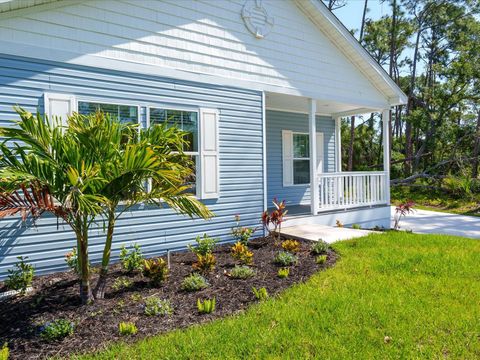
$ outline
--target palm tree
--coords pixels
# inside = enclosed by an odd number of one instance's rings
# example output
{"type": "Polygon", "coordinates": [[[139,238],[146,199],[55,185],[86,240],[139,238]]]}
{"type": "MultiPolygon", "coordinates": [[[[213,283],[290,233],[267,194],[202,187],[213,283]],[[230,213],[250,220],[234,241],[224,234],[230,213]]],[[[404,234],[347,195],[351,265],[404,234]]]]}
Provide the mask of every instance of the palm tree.
{"type": "Polygon", "coordinates": [[[122,213],[140,201],[158,203],[158,198],[180,213],[206,218],[212,215],[204,205],[185,192],[184,179],[192,173],[188,165],[188,158],[181,152],[183,135],[180,130],[157,126],[139,134],[137,127],[123,124],[101,113],[84,116],[76,114],[68,118],[68,127],[61,127],[60,119],[43,119],[39,114],[35,116],[17,107],[21,120],[17,122],[18,128],[0,128],[0,133],[9,141],[14,141],[15,145],[12,150],[3,143],[0,148],[2,155],[0,159],[0,217],[21,213],[23,218],[31,214],[34,219],[47,211],[65,220],[76,234],[80,274],[80,295],[83,303],[94,301],[90,285],[90,276],[88,256],[88,230],[98,214],[107,218],[107,232],[100,278],[95,291],[96,297],[103,297],[105,287],[115,223],[122,213]],[[152,191],[146,191],[145,185],[151,179],[152,191]],[[125,206],[117,212],[119,202],[125,202],[125,206]]]}

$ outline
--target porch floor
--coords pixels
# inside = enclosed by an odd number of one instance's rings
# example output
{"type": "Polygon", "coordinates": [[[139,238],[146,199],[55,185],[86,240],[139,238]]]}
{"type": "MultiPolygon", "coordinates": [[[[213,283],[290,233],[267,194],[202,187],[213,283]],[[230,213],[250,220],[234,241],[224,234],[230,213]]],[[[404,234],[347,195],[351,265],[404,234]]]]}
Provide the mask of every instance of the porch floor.
{"type": "Polygon", "coordinates": [[[375,231],[365,230],[360,230],[348,228],[342,228],[316,224],[308,224],[304,225],[299,225],[283,227],[281,231],[283,235],[296,239],[295,238],[305,239],[313,241],[317,241],[321,239],[327,243],[331,243],[342,240],[346,240],[365,236],[371,233],[375,233],[375,231]]]}

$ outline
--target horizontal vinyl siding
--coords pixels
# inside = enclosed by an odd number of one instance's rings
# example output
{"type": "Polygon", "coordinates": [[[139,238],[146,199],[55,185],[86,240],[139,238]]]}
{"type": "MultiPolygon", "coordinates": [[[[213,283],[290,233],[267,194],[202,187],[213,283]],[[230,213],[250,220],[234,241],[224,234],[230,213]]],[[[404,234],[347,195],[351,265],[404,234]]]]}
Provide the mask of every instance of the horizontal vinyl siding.
{"type": "MultiPolygon", "coordinates": [[[[281,200],[286,200],[288,205],[308,204],[310,200],[310,192],[309,185],[299,185],[283,187],[282,141],[282,130],[290,130],[294,132],[299,132],[308,133],[308,115],[304,114],[275,111],[268,110],[266,115],[267,179],[267,191],[269,201],[275,197],[281,200]]],[[[317,132],[324,133],[324,172],[335,172],[335,123],[332,118],[323,116],[316,116],[316,122],[317,132]]]]}
{"type": "Polygon", "coordinates": [[[322,98],[348,102],[354,100],[359,103],[371,101],[385,103],[385,98],[332,41],[313,24],[291,0],[264,0],[263,5],[275,22],[271,32],[261,41],[246,29],[241,17],[244,0],[141,0],[92,0],[75,4],[60,2],[43,10],[29,11],[12,18],[0,17],[0,40],[15,43],[71,52],[73,61],[78,55],[90,54],[102,59],[113,59],[138,64],[146,64],[198,74],[206,74],[225,79],[246,81],[256,84],[263,89],[267,86],[275,86],[280,92],[287,91],[322,98]]]}
{"type": "MultiPolygon", "coordinates": [[[[259,92],[233,88],[173,80],[97,69],[0,55],[0,126],[7,126],[17,117],[11,106],[19,105],[32,112],[43,111],[43,93],[47,91],[73,94],[79,99],[95,99],[99,101],[116,102],[142,106],[203,107],[220,109],[219,133],[220,155],[220,199],[204,201],[217,216],[210,220],[190,219],[176,214],[169,209],[153,207],[138,206],[132,211],[124,213],[117,222],[114,238],[113,258],[117,260],[119,247],[123,244],[139,243],[147,256],[160,254],[167,250],[181,249],[205,232],[224,241],[231,241],[230,231],[234,223],[234,214],[241,214],[243,225],[258,226],[260,213],[263,209],[262,115],[262,96],[259,92]]],[[[57,218],[47,215],[37,221],[36,227],[28,226],[15,217],[0,220],[0,278],[4,277],[7,271],[16,261],[18,255],[28,256],[35,265],[39,274],[65,268],[64,255],[75,246],[74,235],[67,225],[60,223],[57,229],[57,218]]],[[[104,235],[100,221],[97,228],[92,229],[89,249],[91,258],[94,263],[99,261],[103,247],[104,235]]],[[[141,122],[145,122],[144,108],[141,108],[141,122]]]]}

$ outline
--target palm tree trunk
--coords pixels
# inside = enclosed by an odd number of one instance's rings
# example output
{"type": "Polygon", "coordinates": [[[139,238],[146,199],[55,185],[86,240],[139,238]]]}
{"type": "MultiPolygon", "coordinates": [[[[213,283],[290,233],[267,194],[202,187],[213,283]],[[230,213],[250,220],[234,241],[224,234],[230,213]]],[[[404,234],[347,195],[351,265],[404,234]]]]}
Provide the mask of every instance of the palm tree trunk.
{"type": "Polygon", "coordinates": [[[93,297],[90,285],[90,279],[88,255],[88,235],[87,216],[78,216],[77,221],[76,235],[77,237],[78,261],[80,272],[80,297],[82,304],[87,304],[93,301],[93,297]]]}
{"type": "Polygon", "coordinates": [[[103,253],[102,261],[102,265],[98,281],[94,291],[94,297],[97,299],[103,299],[105,295],[105,291],[107,282],[108,267],[110,262],[112,241],[115,224],[115,207],[109,209],[108,214],[108,226],[107,230],[106,241],[103,253]]]}

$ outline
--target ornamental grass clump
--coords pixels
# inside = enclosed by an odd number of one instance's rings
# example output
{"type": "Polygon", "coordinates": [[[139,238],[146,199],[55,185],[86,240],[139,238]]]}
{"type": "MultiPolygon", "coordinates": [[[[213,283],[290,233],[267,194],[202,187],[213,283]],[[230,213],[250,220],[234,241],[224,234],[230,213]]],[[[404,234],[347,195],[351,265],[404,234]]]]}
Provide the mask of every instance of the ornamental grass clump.
{"type": "Polygon", "coordinates": [[[287,240],[283,241],[281,245],[284,250],[291,253],[296,253],[300,251],[300,244],[298,241],[289,239],[291,240],[287,240]]]}
{"type": "Polygon", "coordinates": [[[58,319],[51,322],[44,324],[40,329],[40,337],[46,341],[50,342],[51,341],[60,340],[64,338],[73,334],[75,325],[74,323],[66,319],[58,319]]]}
{"type": "Polygon", "coordinates": [[[18,256],[17,258],[19,261],[14,265],[14,269],[8,269],[8,276],[5,282],[6,287],[11,290],[18,290],[21,294],[25,294],[27,290],[32,284],[33,279],[35,271],[34,267],[26,262],[27,257],[18,256]]]}
{"type": "Polygon", "coordinates": [[[253,262],[253,252],[249,251],[247,247],[242,243],[240,242],[236,242],[231,248],[231,255],[235,260],[241,264],[246,265],[251,265],[253,262]]]}
{"type": "Polygon", "coordinates": [[[255,274],[255,270],[254,270],[250,267],[242,265],[242,266],[237,265],[230,271],[229,275],[231,278],[238,279],[246,279],[254,276],[255,274]]]}
{"type": "Polygon", "coordinates": [[[297,263],[298,259],[295,255],[285,251],[280,251],[275,255],[274,262],[278,265],[285,266],[289,266],[293,265],[297,263]]]}
{"type": "Polygon", "coordinates": [[[192,292],[202,290],[208,287],[209,286],[208,282],[204,277],[197,273],[194,273],[184,278],[181,285],[181,289],[188,292],[192,292]]]}
{"type": "Polygon", "coordinates": [[[152,259],[144,260],[143,265],[143,275],[151,280],[152,284],[156,286],[160,286],[168,277],[169,270],[168,269],[168,265],[166,261],[161,258],[156,259],[152,259]]]}

